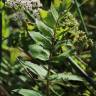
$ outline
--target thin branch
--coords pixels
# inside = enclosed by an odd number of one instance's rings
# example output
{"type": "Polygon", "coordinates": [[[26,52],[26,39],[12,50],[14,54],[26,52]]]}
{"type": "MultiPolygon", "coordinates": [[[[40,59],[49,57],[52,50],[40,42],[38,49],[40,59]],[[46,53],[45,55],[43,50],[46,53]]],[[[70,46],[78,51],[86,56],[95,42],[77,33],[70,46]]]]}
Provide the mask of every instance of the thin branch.
{"type": "Polygon", "coordinates": [[[50,71],[50,64],[48,64],[48,68],[47,79],[47,96],[50,96],[50,91],[49,87],[50,83],[49,79],[50,71]]]}
{"type": "Polygon", "coordinates": [[[5,88],[1,85],[0,86],[0,96],[10,96],[8,92],[7,93],[7,89],[6,91],[5,88]]]}
{"type": "Polygon", "coordinates": [[[87,2],[89,1],[87,0],[85,0],[80,4],[79,8],[80,7],[86,3],[87,2]]]}
{"type": "Polygon", "coordinates": [[[57,96],[61,96],[62,95],[58,95],[60,94],[56,92],[53,88],[53,87],[50,86],[51,91],[57,96]]]}
{"type": "Polygon", "coordinates": [[[94,29],[96,29],[96,26],[95,25],[87,24],[86,23],[87,27],[94,29]]]}

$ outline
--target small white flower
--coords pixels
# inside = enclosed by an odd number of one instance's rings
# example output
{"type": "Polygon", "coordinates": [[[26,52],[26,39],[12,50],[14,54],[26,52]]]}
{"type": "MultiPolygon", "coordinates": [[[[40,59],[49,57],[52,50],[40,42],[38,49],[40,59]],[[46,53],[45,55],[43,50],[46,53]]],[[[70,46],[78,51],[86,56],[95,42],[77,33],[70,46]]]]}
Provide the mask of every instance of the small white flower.
{"type": "Polygon", "coordinates": [[[22,5],[26,10],[27,7],[28,10],[32,10],[33,7],[33,9],[36,8],[42,7],[42,5],[40,1],[41,0],[12,0],[5,3],[9,4],[11,7],[14,7],[18,5],[22,5]]]}
{"type": "Polygon", "coordinates": [[[15,8],[19,8],[19,12],[21,8],[22,9],[27,10],[29,11],[32,11],[34,16],[37,17],[38,17],[39,13],[40,6],[41,8],[42,6],[42,5],[40,1],[41,0],[9,0],[11,1],[7,1],[6,4],[7,5],[12,8],[14,7],[15,8]]]}

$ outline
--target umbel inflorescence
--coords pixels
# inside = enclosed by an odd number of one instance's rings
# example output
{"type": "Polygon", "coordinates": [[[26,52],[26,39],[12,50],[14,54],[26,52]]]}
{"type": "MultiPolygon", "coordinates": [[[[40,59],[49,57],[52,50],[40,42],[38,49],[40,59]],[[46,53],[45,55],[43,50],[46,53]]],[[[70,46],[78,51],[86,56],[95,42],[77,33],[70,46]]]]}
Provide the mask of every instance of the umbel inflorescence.
{"type": "MultiPolygon", "coordinates": [[[[14,16],[10,19],[15,22],[15,26],[17,23],[17,25],[22,26],[22,21],[25,21],[26,19],[26,17],[24,11],[28,12],[32,12],[31,13],[34,17],[39,18],[39,10],[42,6],[42,2],[41,4],[40,0],[8,0],[5,4],[5,6],[9,8],[11,13],[10,15],[14,14],[12,15],[14,16]]],[[[8,13],[9,15],[9,12],[8,13]]]]}
{"type": "Polygon", "coordinates": [[[8,6],[11,8],[19,10],[19,11],[23,9],[24,10],[28,11],[32,11],[34,15],[37,15],[39,10],[40,7],[41,9],[42,5],[40,1],[41,0],[9,0],[11,1],[7,1],[6,4],[8,6]]]}
{"type": "Polygon", "coordinates": [[[18,6],[18,5],[23,7],[24,8],[28,10],[37,9],[43,6],[42,5],[40,2],[40,0],[11,0],[6,2],[10,7],[14,7],[18,6]]]}

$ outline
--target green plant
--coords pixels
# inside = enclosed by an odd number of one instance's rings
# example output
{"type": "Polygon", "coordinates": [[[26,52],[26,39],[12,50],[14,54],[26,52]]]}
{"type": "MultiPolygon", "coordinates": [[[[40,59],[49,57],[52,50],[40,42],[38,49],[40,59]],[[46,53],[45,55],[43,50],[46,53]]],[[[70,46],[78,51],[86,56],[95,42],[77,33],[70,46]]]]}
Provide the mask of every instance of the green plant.
{"type": "MultiPolygon", "coordinates": [[[[95,88],[96,90],[95,84],[94,77],[90,76],[90,74],[87,74],[87,71],[92,70],[88,65],[88,63],[91,57],[91,48],[93,48],[93,40],[84,32],[80,30],[79,29],[79,25],[77,21],[70,11],[71,5],[72,4],[71,0],[62,0],[64,1],[58,0],[54,0],[51,4],[50,8],[46,10],[42,8],[37,12],[39,13],[36,18],[35,15],[30,11],[32,10],[26,10],[21,6],[15,5],[14,10],[12,6],[10,9],[8,5],[5,6],[4,17],[3,16],[4,24],[3,33],[7,33],[7,35],[3,34],[3,58],[1,75],[10,76],[10,74],[14,75],[14,79],[20,79],[17,81],[25,81],[23,82],[19,82],[20,86],[16,82],[16,86],[12,88],[12,85],[7,85],[11,87],[9,91],[13,89],[13,93],[9,93],[16,95],[17,93],[22,95],[25,96],[66,96],[64,95],[73,96],[95,96],[95,88]],[[8,13],[5,11],[9,9],[13,10],[12,11],[13,12],[8,13]],[[8,22],[6,23],[5,24],[6,16],[8,16],[8,22]],[[29,86],[28,81],[32,83],[29,86]],[[22,10],[18,10],[20,6],[22,10]],[[9,70],[8,73],[4,71],[9,70]],[[20,75],[16,74],[18,73],[22,75],[20,75]],[[16,18],[13,17],[16,16],[16,18]],[[27,73],[27,75],[24,74],[27,73]]],[[[0,78],[1,82],[3,82],[4,81],[2,77],[0,78]]],[[[11,79],[10,81],[9,79],[10,83],[12,83],[11,79]]],[[[79,11],[80,13],[80,9],[78,9],[79,11]]],[[[9,80],[5,81],[6,82],[9,80]]]]}

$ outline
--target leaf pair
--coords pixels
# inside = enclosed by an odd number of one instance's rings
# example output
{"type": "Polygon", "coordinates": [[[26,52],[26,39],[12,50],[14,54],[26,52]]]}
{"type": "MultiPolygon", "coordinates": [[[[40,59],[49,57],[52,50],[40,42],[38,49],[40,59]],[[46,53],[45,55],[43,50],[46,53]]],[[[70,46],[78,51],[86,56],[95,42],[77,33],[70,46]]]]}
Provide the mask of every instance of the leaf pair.
{"type": "Polygon", "coordinates": [[[39,31],[40,32],[30,32],[29,34],[31,38],[35,41],[35,44],[29,46],[29,54],[31,54],[31,56],[37,59],[44,60],[44,61],[49,60],[50,52],[51,51],[47,50],[51,48],[51,41],[53,34],[53,30],[41,21],[36,19],[36,25],[39,31]]]}

